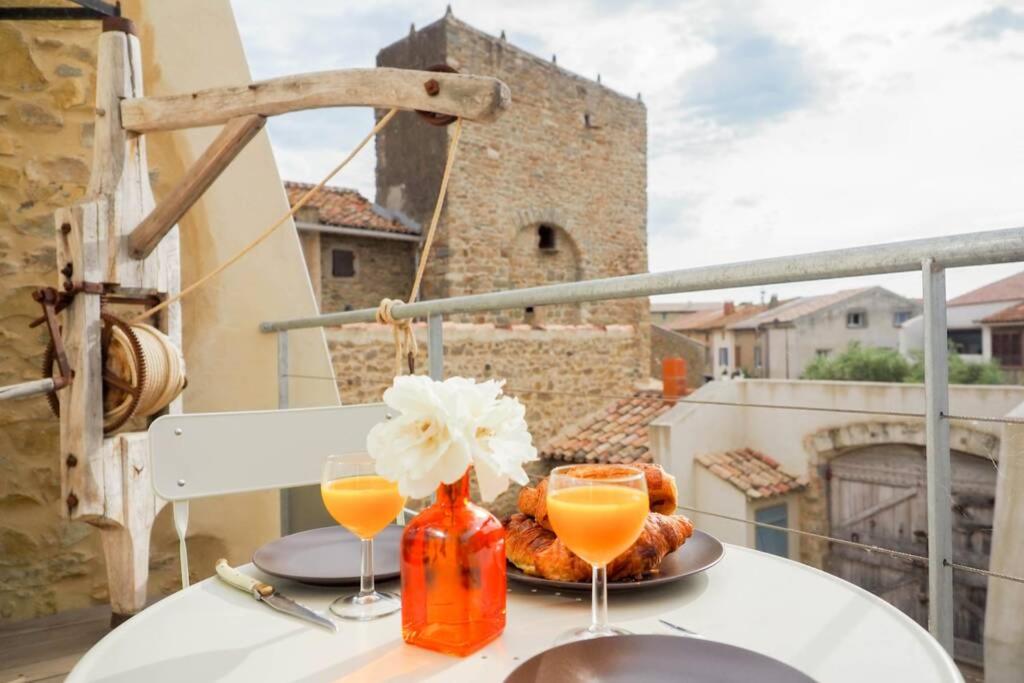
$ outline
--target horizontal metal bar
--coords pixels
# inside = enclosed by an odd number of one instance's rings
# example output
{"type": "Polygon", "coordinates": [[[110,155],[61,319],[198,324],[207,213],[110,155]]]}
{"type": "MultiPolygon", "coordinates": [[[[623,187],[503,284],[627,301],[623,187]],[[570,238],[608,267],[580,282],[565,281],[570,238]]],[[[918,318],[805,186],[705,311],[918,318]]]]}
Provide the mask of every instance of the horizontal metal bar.
{"type": "Polygon", "coordinates": [[[36,7],[20,6],[0,8],[0,21],[17,20],[25,20],[29,21],[38,20],[100,20],[108,16],[116,16],[111,13],[100,12],[84,7],[36,7]]]}
{"type": "Polygon", "coordinates": [[[25,398],[49,393],[54,391],[55,384],[53,378],[45,378],[12,385],[0,387],[0,400],[11,399],[25,398]]]}
{"type": "MultiPolygon", "coordinates": [[[[1024,261],[1024,228],[1014,228],[915,240],[663,272],[639,274],[418,302],[394,306],[391,311],[395,319],[406,319],[431,315],[503,310],[528,306],[562,304],[783,283],[920,270],[923,258],[932,258],[937,265],[947,268],[1024,261]]],[[[376,308],[332,313],[312,317],[261,323],[263,332],[369,322],[375,321],[376,308]]]]}
{"type": "Polygon", "coordinates": [[[360,228],[327,225],[296,221],[296,228],[301,231],[347,236],[361,237],[373,239],[387,239],[420,243],[424,239],[422,235],[418,235],[360,228]]]}

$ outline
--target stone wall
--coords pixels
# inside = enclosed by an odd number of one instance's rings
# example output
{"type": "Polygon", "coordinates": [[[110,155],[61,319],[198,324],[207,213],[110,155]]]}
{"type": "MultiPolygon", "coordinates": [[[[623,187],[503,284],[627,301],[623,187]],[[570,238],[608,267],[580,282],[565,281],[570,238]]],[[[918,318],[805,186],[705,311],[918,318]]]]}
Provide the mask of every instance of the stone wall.
{"type": "Polygon", "coordinates": [[[704,383],[706,348],[703,344],[683,335],[656,325],[651,325],[651,343],[650,376],[661,380],[662,374],[662,362],[665,357],[682,357],[686,362],[687,373],[686,378],[687,386],[691,388],[700,387],[704,383]]]}
{"type": "MultiPolygon", "coordinates": [[[[98,22],[0,22],[0,295],[0,385],[38,378],[46,336],[44,327],[29,329],[27,324],[41,312],[29,296],[34,288],[57,283],[53,211],[83,198],[90,173],[98,22]]],[[[42,397],[0,403],[0,619],[33,617],[106,599],[106,584],[98,535],[88,525],[63,520],[60,500],[59,443],[58,425],[42,397]]]]}
{"type": "MultiPolygon", "coordinates": [[[[460,375],[479,379],[506,379],[506,393],[517,396],[527,406],[527,419],[536,444],[542,443],[566,425],[606,405],[612,397],[628,396],[638,383],[646,380],[646,364],[641,365],[638,359],[646,355],[638,345],[639,336],[632,326],[543,326],[516,325],[501,327],[490,324],[444,323],[444,368],[446,376],[460,375]],[[608,357],[629,359],[633,362],[609,363],[608,357]]],[[[326,330],[340,395],[344,404],[378,401],[393,379],[394,351],[391,329],[385,326],[366,324],[326,330]]],[[[414,326],[418,344],[417,373],[427,372],[427,341],[425,324],[418,324],[414,326]]]]}
{"type": "MultiPolygon", "coordinates": [[[[533,244],[531,258],[538,260],[543,282],[598,278],[646,271],[646,111],[643,104],[466,25],[450,15],[379,51],[377,65],[421,68],[442,62],[463,72],[498,77],[511,87],[513,105],[496,123],[465,125],[435,248],[427,267],[425,298],[432,298],[507,289],[537,279],[537,273],[523,267],[517,236],[542,224],[556,227],[570,238],[579,255],[575,268],[552,259],[533,244]]],[[[452,128],[438,129],[421,122],[414,114],[402,114],[378,136],[377,202],[427,225],[452,128]]],[[[582,304],[579,320],[585,324],[633,324],[647,337],[648,303],[646,299],[582,304]]],[[[465,321],[526,321],[527,311],[519,310],[462,317],[465,321]]],[[[551,320],[567,320],[567,316],[554,312],[551,320]]],[[[546,312],[537,308],[533,313],[542,318],[546,312]]]]}
{"type": "MultiPolygon", "coordinates": [[[[518,397],[526,407],[526,417],[535,445],[539,446],[569,424],[607,405],[612,398],[630,395],[636,386],[646,381],[646,350],[633,326],[531,326],[526,324],[497,327],[492,324],[444,323],[444,370],[446,376],[460,375],[479,379],[506,379],[506,394],[518,397]]],[[[342,403],[378,402],[393,378],[394,350],[391,329],[384,326],[366,324],[326,330],[342,403]]],[[[414,327],[419,349],[416,364],[418,374],[427,373],[427,327],[420,323],[414,327]]],[[[514,487],[487,506],[500,517],[513,511],[518,488],[514,487]]],[[[526,467],[532,475],[546,475],[551,463],[539,462],[526,467]]]]}
{"type": "Polygon", "coordinates": [[[346,306],[356,309],[376,307],[383,297],[405,299],[408,295],[415,272],[415,253],[418,243],[388,239],[379,239],[321,233],[320,238],[320,305],[323,312],[332,312],[346,310],[346,306]],[[354,252],[354,277],[335,277],[332,273],[332,253],[335,248],[354,252]]]}

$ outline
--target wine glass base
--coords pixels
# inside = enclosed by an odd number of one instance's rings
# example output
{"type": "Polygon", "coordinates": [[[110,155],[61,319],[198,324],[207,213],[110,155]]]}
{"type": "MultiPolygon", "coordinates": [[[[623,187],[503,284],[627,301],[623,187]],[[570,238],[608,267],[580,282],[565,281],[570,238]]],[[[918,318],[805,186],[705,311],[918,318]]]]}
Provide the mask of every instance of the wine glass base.
{"type": "Polygon", "coordinates": [[[395,613],[401,609],[401,602],[399,597],[392,593],[375,591],[367,595],[355,594],[338,598],[328,607],[334,615],[344,619],[363,621],[369,621],[395,613]]]}
{"type": "Polygon", "coordinates": [[[623,628],[608,625],[601,627],[592,626],[576,628],[564,632],[557,637],[555,641],[555,645],[561,645],[582,640],[588,640],[597,638],[621,635],[630,635],[633,633],[623,628]]]}

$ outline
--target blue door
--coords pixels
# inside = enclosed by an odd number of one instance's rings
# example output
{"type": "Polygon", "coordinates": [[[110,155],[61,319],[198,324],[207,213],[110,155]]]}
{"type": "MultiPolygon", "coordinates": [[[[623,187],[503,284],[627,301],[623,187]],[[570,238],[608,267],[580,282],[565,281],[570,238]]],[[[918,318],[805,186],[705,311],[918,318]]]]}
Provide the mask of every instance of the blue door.
{"type": "MultiPolygon", "coordinates": [[[[755,546],[757,550],[789,558],[788,543],[788,534],[784,532],[757,526],[755,534],[755,546]]],[[[788,511],[786,503],[763,508],[755,510],[755,521],[782,527],[788,527],[788,511]]]]}

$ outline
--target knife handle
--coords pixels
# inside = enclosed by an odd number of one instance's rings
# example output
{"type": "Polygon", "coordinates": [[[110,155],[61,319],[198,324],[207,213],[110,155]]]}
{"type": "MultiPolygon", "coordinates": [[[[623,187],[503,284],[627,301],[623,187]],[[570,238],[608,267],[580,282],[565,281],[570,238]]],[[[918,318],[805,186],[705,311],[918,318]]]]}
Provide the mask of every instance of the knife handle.
{"type": "Polygon", "coordinates": [[[227,560],[222,558],[218,560],[215,566],[217,575],[224,581],[230,585],[246,592],[252,593],[256,597],[268,597],[274,593],[273,587],[239,571],[228,564],[227,560]]]}

